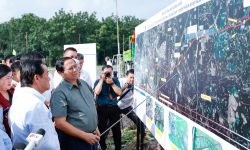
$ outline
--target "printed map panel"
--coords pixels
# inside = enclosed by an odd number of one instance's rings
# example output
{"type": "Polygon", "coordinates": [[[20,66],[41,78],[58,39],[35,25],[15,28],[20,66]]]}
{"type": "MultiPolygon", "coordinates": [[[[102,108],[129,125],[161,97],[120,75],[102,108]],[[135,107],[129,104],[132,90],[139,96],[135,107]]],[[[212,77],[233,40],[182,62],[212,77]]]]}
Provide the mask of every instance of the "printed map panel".
{"type": "Polygon", "coordinates": [[[249,140],[250,134],[250,50],[250,24],[249,7],[243,7],[243,0],[211,0],[197,7],[185,12],[150,29],[136,36],[135,59],[136,57],[135,74],[135,84],[152,95],[157,99],[164,98],[174,105],[163,103],[197,123],[238,148],[243,148],[237,143],[241,143],[244,146],[250,148],[249,140]]]}
{"type": "Polygon", "coordinates": [[[188,144],[188,125],[186,121],[174,114],[170,112],[169,113],[169,138],[172,143],[181,150],[187,150],[188,144]]]}

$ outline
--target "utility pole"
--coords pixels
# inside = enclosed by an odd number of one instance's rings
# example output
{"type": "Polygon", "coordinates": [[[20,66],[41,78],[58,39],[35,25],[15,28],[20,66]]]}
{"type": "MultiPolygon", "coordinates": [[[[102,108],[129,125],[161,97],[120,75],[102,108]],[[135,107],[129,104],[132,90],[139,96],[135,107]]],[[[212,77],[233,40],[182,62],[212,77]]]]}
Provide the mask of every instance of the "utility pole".
{"type": "Polygon", "coordinates": [[[29,32],[26,32],[26,54],[28,51],[28,46],[27,37],[27,33],[29,32]]]}
{"type": "Polygon", "coordinates": [[[121,77],[120,66],[119,68],[120,64],[119,66],[120,62],[120,52],[119,37],[119,32],[118,17],[118,11],[117,4],[117,0],[115,0],[116,4],[116,13],[117,27],[117,37],[118,51],[118,59],[117,57],[118,61],[117,59],[118,64],[117,68],[118,66],[118,74],[119,72],[118,77],[119,79],[121,77]]]}
{"type": "Polygon", "coordinates": [[[124,33],[123,36],[123,52],[122,55],[124,52],[124,33]]]}
{"type": "Polygon", "coordinates": [[[79,45],[80,43],[80,33],[79,35],[79,45]]]}

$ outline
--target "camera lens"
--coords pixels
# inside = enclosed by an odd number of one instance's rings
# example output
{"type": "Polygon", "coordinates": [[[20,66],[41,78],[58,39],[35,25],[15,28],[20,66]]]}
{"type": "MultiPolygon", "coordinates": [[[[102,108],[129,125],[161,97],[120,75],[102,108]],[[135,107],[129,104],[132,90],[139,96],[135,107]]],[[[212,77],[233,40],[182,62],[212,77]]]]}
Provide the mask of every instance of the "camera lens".
{"type": "Polygon", "coordinates": [[[112,75],[107,71],[105,73],[105,77],[108,78],[112,75]]]}

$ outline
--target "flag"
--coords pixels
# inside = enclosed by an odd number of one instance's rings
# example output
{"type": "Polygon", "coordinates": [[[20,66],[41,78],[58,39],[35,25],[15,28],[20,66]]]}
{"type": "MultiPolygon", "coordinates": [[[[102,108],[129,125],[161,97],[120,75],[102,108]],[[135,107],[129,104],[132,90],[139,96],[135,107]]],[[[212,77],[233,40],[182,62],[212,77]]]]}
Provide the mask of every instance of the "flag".
{"type": "Polygon", "coordinates": [[[15,55],[16,55],[16,50],[15,52],[14,48],[12,54],[15,55]]]}
{"type": "Polygon", "coordinates": [[[131,41],[132,44],[135,40],[135,31],[134,31],[131,41]]]}

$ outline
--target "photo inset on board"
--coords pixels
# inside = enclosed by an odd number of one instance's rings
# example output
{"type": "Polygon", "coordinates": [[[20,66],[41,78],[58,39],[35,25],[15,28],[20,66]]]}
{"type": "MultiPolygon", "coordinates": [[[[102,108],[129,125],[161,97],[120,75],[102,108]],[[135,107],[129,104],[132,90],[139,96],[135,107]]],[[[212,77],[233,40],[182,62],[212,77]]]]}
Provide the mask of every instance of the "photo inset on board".
{"type": "Polygon", "coordinates": [[[164,130],[164,108],[156,102],[155,103],[155,114],[154,116],[156,128],[157,127],[163,134],[164,130]]]}
{"type": "Polygon", "coordinates": [[[153,120],[153,103],[152,99],[148,96],[146,96],[147,100],[146,98],[146,116],[151,120],[153,120]]]}
{"type": "Polygon", "coordinates": [[[211,137],[195,127],[193,127],[193,150],[200,150],[204,149],[209,150],[223,150],[221,144],[211,137]]]}
{"type": "Polygon", "coordinates": [[[187,150],[188,148],[188,127],[187,122],[173,113],[169,112],[169,139],[175,146],[181,150],[187,150]]]}

